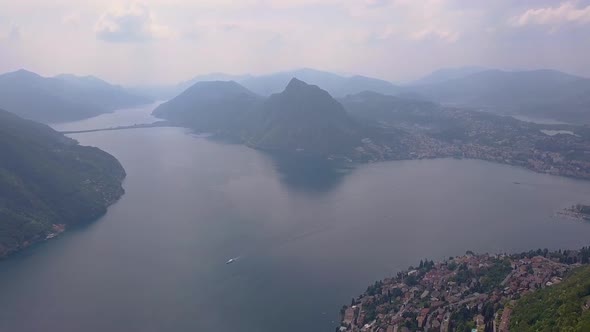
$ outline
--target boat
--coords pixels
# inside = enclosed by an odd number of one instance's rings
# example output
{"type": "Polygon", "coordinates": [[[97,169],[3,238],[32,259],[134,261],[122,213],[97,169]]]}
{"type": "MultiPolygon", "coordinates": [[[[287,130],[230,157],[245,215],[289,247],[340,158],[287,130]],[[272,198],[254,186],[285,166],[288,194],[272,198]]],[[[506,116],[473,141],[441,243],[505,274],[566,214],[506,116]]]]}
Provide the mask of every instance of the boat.
{"type": "Polygon", "coordinates": [[[229,259],[226,263],[226,264],[230,264],[234,262],[235,262],[236,259],[234,258],[229,259]]]}

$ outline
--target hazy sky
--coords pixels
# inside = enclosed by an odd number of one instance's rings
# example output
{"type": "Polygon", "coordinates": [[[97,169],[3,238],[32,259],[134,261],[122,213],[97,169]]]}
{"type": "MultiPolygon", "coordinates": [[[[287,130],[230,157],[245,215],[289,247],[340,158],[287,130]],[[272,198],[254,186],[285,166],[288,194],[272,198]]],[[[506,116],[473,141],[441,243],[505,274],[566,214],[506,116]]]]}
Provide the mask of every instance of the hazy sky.
{"type": "Polygon", "coordinates": [[[309,67],[344,73],[362,74],[397,81],[409,80],[441,67],[469,65],[479,65],[504,68],[553,68],[590,77],[590,1],[524,0],[308,0],[155,0],[133,1],[93,0],[0,0],[0,73],[24,68],[46,75],[68,72],[80,74],[93,74],[112,81],[125,84],[174,82],[209,72],[248,73],[258,74],[304,67],[309,67]]]}

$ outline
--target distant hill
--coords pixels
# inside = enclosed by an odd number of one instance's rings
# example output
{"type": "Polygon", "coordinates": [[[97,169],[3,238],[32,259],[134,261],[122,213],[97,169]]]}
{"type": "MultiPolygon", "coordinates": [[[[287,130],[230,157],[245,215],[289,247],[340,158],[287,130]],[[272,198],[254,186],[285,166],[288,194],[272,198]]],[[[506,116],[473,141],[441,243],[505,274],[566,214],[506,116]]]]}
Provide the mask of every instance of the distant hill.
{"type": "Polygon", "coordinates": [[[285,88],[293,77],[311,84],[319,86],[335,97],[343,97],[349,94],[357,93],[368,90],[385,94],[397,94],[400,90],[398,87],[391,83],[383,80],[361,76],[355,76],[347,77],[338,75],[333,73],[309,69],[302,69],[293,71],[283,72],[262,76],[254,77],[240,81],[241,84],[250,90],[260,95],[267,96],[280,92],[285,88]]]}
{"type": "Polygon", "coordinates": [[[212,81],[210,82],[197,82],[178,96],[160,105],[154,110],[153,115],[183,125],[193,128],[198,131],[215,133],[238,134],[244,129],[244,117],[253,111],[260,101],[260,97],[233,81],[212,81]]]}
{"type": "Polygon", "coordinates": [[[25,118],[46,123],[51,123],[78,120],[109,112],[119,108],[130,107],[148,103],[150,99],[130,93],[120,86],[113,85],[92,76],[82,77],[71,75],[61,75],[50,78],[43,77],[34,73],[23,70],[0,75],[0,107],[25,118]]]}
{"type": "Polygon", "coordinates": [[[440,83],[455,79],[463,78],[472,74],[488,70],[488,69],[484,67],[474,66],[470,66],[466,67],[448,68],[443,68],[435,71],[417,80],[410,83],[410,85],[420,85],[440,83]]]}
{"type": "Polygon", "coordinates": [[[214,81],[234,81],[238,82],[253,77],[247,74],[243,75],[237,75],[221,73],[211,73],[209,74],[199,75],[189,80],[181,82],[177,84],[167,85],[151,85],[137,86],[130,89],[132,91],[138,94],[149,96],[156,100],[169,100],[179,95],[196,83],[214,81]]]}
{"type": "Polygon", "coordinates": [[[590,79],[580,77],[552,70],[540,70],[512,72],[497,70],[488,70],[440,83],[412,87],[410,90],[433,100],[443,103],[476,108],[502,113],[523,114],[539,117],[544,117],[567,121],[576,122],[580,121],[590,123],[590,79]]]}
{"type": "Polygon", "coordinates": [[[0,110],[0,187],[0,258],[43,239],[58,230],[60,224],[70,226],[93,220],[105,213],[107,206],[116,201],[123,193],[122,182],[126,172],[114,157],[96,148],[81,146],[74,140],[66,137],[47,126],[29,120],[25,120],[9,112],[0,110]]]}
{"type": "Polygon", "coordinates": [[[303,151],[313,154],[344,154],[349,152],[356,146],[361,145],[360,129],[357,123],[347,114],[342,105],[332,98],[328,92],[314,85],[310,85],[293,77],[282,93],[273,94],[266,100],[259,111],[256,126],[247,139],[248,144],[263,149],[286,151],[303,151]]]}
{"type": "Polygon", "coordinates": [[[368,91],[357,94],[348,96],[339,100],[345,108],[349,114],[358,119],[378,123],[397,123],[403,121],[413,122],[417,124],[421,123],[423,118],[429,118],[429,122],[433,120],[439,115],[436,112],[440,110],[440,106],[433,102],[407,97],[385,95],[373,92],[368,91]]]}
{"type": "Polygon", "coordinates": [[[266,75],[256,76],[246,74],[242,75],[236,75],[220,73],[214,73],[197,76],[190,80],[171,85],[153,86],[141,86],[132,88],[133,91],[139,94],[148,95],[155,99],[162,100],[168,100],[175,97],[196,83],[210,81],[234,81],[260,96],[268,96],[283,91],[293,77],[311,84],[320,86],[327,91],[333,96],[340,97],[365,91],[372,91],[385,94],[396,94],[403,90],[390,82],[384,80],[357,75],[353,76],[343,76],[328,72],[305,68],[292,71],[280,72],[266,75]]]}

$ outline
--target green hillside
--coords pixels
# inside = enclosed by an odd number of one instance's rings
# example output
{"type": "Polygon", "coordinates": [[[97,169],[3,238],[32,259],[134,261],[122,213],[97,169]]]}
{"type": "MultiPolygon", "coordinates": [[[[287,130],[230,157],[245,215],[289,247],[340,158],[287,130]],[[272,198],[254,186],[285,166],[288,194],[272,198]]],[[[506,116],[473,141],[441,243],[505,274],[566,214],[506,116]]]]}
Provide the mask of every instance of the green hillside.
{"type": "Polygon", "coordinates": [[[5,256],[44,238],[54,230],[54,224],[68,226],[95,219],[106,212],[106,208],[123,194],[122,182],[126,172],[114,157],[97,148],[80,146],[75,140],[66,137],[47,126],[21,118],[11,113],[0,110],[0,188],[0,258],[5,256]]]}
{"type": "Polygon", "coordinates": [[[588,305],[590,305],[590,266],[584,266],[573,271],[571,275],[560,284],[529,294],[520,299],[517,303],[512,314],[510,331],[590,331],[590,311],[588,305]]]}

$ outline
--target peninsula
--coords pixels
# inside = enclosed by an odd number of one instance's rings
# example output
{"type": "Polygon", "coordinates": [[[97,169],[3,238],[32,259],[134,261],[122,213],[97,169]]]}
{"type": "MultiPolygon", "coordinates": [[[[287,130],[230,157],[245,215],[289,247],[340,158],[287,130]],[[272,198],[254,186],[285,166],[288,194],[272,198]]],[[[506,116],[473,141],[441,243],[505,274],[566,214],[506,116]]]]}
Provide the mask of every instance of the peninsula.
{"type": "Polygon", "coordinates": [[[94,220],[106,212],[106,208],[120,198],[123,194],[122,182],[126,174],[120,163],[111,155],[95,147],[80,146],[78,142],[59,133],[45,125],[21,118],[11,113],[0,110],[0,199],[0,259],[37,242],[52,238],[72,226],[94,220]]]}

